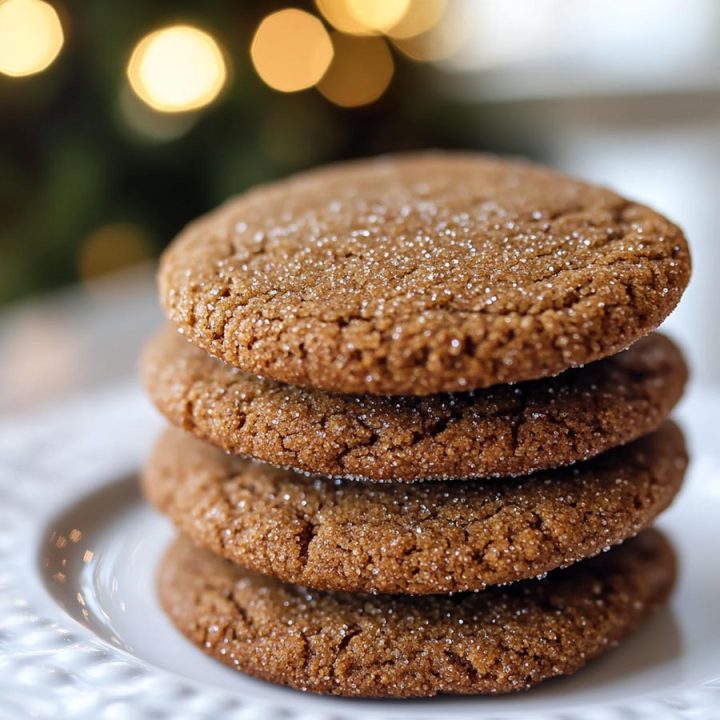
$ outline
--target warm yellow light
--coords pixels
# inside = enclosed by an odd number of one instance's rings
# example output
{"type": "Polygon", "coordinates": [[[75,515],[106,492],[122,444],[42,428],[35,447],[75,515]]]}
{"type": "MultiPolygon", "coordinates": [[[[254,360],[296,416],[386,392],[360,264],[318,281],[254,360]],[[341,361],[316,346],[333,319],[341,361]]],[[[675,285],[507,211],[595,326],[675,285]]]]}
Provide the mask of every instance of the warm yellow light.
{"type": "Polygon", "coordinates": [[[0,4],[0,72],[13,77],[29,75],[40,72],[48,67],[55,59],[61,50],[64,40],[62,26],[55,10],[51,5],[40,0],[2,0],[0,4]]]}
{"type": "Polygon", "coordinates": [[[129,80],[133,89],[142,100],[155,109],[164,112],[180,112],[198,109],[211,103],[218,95],[226,82],[227,70],[222,51],[213,37],[195,27],[180,25],[161,29],[144,37],[134,49],[127,70],[129,80]]]}
{"type": "Polygon", "coordinates": [[[150,258],[153,250],[148,233],[141,227],[131,223],[113,223],[99,227],[85,239],[81,248],[78,259],[78,270],[82,279],[86,280],[134,265],[150,258]]]}
{"type": "Polygon", "coordinates": [[[419,35],[393,38],[394,45],[409,58],[419,61],[430,62],[445,60],[458,52],[468,40],[470,35],[465,5],[459,1],[449,6],[438,23],[429,30],[419,35]]]}
{"type": "Polygon", "coordinates": [[[348,10],[355,20],[368,29],[381,32],[385,32],[400,22],[409,9],[410,0],[346,0],[348,10]]]}
{"type": "Polygon", "coordinates": [[[335,54],[329,69],[317,86],[319,91],[330,101],[342,107],[353,107],[369,104],[376,100],[384,93],[392,78],[394,70],[392,55],[385,41],[378,37],[357,37],[334,32],[332,38],[335,54]]]}
{"type": "Polygon", "coordinates": [[[413,37],[429,31],[440,22],[447,8],[447,0],[412,0],[407,11],[397,24],[388,29],[387,34],[394,38],[400,39],[413,37]]]}
{"type": "Polygon", "coordinates": [[[374,31],[368,28],[353,15],[348,6],[349,0],[316,0],[316,5],[325,19],[336,29],[347,34],[362,35],[369,35],[376,34],[374,31]]]}
{"type": "Polygon", "coordinates": [[[330,38],[321,21],[314,16],[304,11],[292,8],[279,11],[265,17],[257,28],[251,44],[251,57],[256,70],[264,82],[274,89],[284,92],[293,92],[306,89],[316,84],[326,71],[333,57],[333,48],[330,38]]]}

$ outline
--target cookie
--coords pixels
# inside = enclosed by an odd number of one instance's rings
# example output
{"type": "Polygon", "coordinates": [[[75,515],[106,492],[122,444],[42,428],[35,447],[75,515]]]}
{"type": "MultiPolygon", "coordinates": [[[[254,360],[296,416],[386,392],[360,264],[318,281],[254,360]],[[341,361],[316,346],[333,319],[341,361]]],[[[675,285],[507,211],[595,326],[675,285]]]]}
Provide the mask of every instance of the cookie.
{"type": "Polygon", "coordinates": [[[616,353],[656,327],[676,305],[689,279],[691,258],[681,230],[654,211],[611,192],[530,164],[481,155],[428,152],[360,161],[316,170],[243,194],[186,228],[163,254],[159,274],[161,301],[170,319],[194,344],[244,371],[283,382],[348,393],[417,395],[465,390],[544,377],[616,353]]]}
{"type": "Polygon", "coordinates": [[[514,479],[372,484],[358,481],[314,478],[228,455],[174,428],[161,437],[144,471],[143,486],[146,497],[196,543],[246,567],[294,583],[330,590],[423,594],[463,591],[532,577],[592,555],[637,533],[668,505],[679,488],[687,462],[682,433],[669,422],[653,434],[575,466],[514,479]]]}
{"type": "Polygon", "coordinates": [[[492,694],[523,690],[546,679],[571,674],[618,643],[669,597],[675,577],[675,558],[662,534],[648,529],[639,536],[598,557],[555,572],[541,580],[531,580],[478,593],[424,597],[353,594],[312,591],[253,574],[193,546],[186,538],[176,541],[162,561],[157,584],[162,605],[179,630],[206,653],[244,673],[295,688],[333,695],[385,697],[424,697],[439,694],[492,694]]]}
{"type": "Polygon", "coordinates": [[[143,356],[142,368],[145,385],[151,398],[171,422],[228,451],[305,472],[373,480],[412,481],[422,479],[520,475],[544,468],[572,463],[634,439],[658,427],[681,396],[688,372],[680,352],[670,340],[656,333],[642,339],[626,351],[553,378],[457,394],[445,394],[423,397],[351,396],[289,386],[247,375],[209,356],[168,328],[150,343],[143,356]]]}

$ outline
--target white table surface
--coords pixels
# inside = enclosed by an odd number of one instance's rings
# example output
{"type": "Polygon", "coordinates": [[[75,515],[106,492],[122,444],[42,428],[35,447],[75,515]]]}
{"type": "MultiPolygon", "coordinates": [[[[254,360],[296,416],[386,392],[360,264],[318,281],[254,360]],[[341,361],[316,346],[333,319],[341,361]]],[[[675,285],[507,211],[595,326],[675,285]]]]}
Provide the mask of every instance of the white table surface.
{"type": "Polygon", "coordinates": [[[107,277],[84,286],[76,286],[11,307],[0,315],[0,416],[31,410],[45,404],[54,404],[80,391],[93,389],[136,376],[139,352],[143,344],[163,322],[156,295],[153,267],[141,266],[135,269],[107,277]]]}

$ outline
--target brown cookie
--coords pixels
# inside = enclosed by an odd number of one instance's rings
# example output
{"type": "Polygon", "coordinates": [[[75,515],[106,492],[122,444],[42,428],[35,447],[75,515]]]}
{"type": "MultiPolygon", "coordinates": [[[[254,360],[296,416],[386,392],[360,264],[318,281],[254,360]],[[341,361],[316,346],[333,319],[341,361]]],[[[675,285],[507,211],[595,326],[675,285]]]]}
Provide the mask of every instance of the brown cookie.
{"type": "Polygon", "coordinates": [[[681,431],[670,422],[654,433],[578,465],[514,479],[372,484],[356,481],[313,478],[228,455],[173,428],[160,438],[143,475],[145,496],[197,544],[250,569],[312,587],[335,590],[422,594],[461,591],[532,577],[595,554],[644,528],[669,504],[681,484],[687,460],[681,431]]]}
{"type": "Polygon", "coordinates": [[[280,381],[340,392],[417,395],[464,390],[543,377],[616,353],[656,327],[676,305],[689,279],[690,256],[682,231],[656,212],[611,192],[530,164],[481,155],[432,152],[367,160],[320,169],[243,194],[186,228],[164,254],[159,273],[161,300],[170,319],[198,346],[244,371],[280,381]]]}
{"type": "Polygon", "coordinates": [[[373,480],[412,481],[421,479],[520,475],[585,459],[656,429],[679,399],[688,375],[681,353],[670,340],[656,333],[640,340],[627,351],[551,378],[463,393],[417,397],[361,396],[341,395],[286,385],[253,377],[212,358],[183,339],[169,327],[147,346],[142,365],[144,383],[155,404],[173,423],[226,450],[304,472],[373,480]]]}
{"type": "Polygon", "coordinates": [[[552,573],[543,580],[530,580],[477,593],[423,597],[353,594],[312,591],[251,573],[195,547],[183,537],[172,546],[161,565],[158,581],[161,604],[180,631],[208,654],[238,670],[263,679],[304,690],[344,696],[422,697],[440,694],[492,694],[522,690],[551,677],[571,674],[618,643],[669,597],[675,577],[675,558],[662,534],[651,529],[600,556],[552,573]]]}

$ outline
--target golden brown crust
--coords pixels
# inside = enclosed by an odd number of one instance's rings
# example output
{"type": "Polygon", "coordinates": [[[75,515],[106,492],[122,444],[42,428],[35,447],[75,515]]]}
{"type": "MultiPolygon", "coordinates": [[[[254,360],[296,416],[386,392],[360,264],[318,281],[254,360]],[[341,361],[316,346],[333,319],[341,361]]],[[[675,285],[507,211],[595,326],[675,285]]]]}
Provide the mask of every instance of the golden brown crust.
{"type": "Polygon", "coordinates": [[[300,471],[333,476],[409,482],[424,479],[519,475],[575,462],[632,440],[657,428],[680,398],[688,373],[680,351],[668,338],[656,333],[640,340],[627,351],[552,378],[458,394],[420,397],[351,396],[289,386],[247,375],[205,354],[168,327],[149,344],[143,356],[142,373],[149,396],[172,423],[230,452],[300,471]]]}
{"type": "Polygon", "coordinates": [[[666,423],[657,432],[578,465],[514,479],[378,484],[307,477],[226,454],[176,429],[168,430],[158,442],[143,475],[143,488],[148,499],[198,544],[251,569],[311,587],[339,590],[421,594],[461,591],[532,577],[597,553],[645,528],[671,501],[681,484],[687,461],[682,433],[673,423],[666,423]]]}
{"type": "Polygon", "coordinates": [[[163,255],[159,275],[161,300],[169,317],[193,343],[242,370],[284,382],[343,392],[385,394],[423,394],[457,391],[544,377],[618,352],[659,325],[677,303],[688,281],[691,261],[683,233],[661,215],[616,194],[539,167],[482,155],[433,152],[375,159],[323,168],[243,194],[186,228],[163,255]]]}
{"type": "Polygon", "coordinates": [[[442,693],[465,694],[503,693],[525,689],[550,677],[571,674],[630,634],[669,595],[676,575],[673,551],[659,532],[649,530],[609,552],[541,579],[454,596],[411,597],[359,595],[310,591],[251,574],[180,539],[166,554],[157,580],[162,605],[180,631],[205,652],[239,671],[273,682],[315,692],[345,696],[422,697],[442,693]]]}

